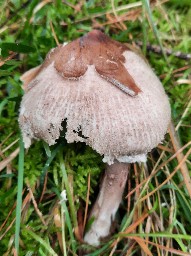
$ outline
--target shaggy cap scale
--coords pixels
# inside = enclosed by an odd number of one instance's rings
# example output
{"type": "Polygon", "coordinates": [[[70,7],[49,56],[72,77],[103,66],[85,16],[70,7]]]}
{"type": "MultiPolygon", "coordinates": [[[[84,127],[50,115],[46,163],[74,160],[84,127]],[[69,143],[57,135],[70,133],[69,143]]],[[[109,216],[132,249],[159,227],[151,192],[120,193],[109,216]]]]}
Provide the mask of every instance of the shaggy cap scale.
{"type": "MultiPolygon", "coordinates": [[[[104,161],[110,164],[116,159],[122,162],[128,162],[145,161],[145,155],[160,143],[163,139],[170,121],[170,108],[168,100],[161,83],[152,70],[141,57],[126,48],[123,52],[124,63],[123,64],[135,85],[133,85],[136,92],[137,96],[133,97],[125,93],[117,87],[106,77],[101,76],[96,69],[95,64],[87,63],[87,69],[84,74],[74,80],[69,79],[60,74],[55,65],[56,61],[53,57],[49,62],[37,68],[33,71],[28,71],[28,75],[33,78],[27,80],[27,72],[23,78],[23,82],[27,81],[25,85],[26,92],[22,100],[19,121],[23,136],[25,147],[28,148],[31,144],[31,139],[42,139],[50,145],[55,144],[60,135],[62,129],[62,122],[66,120],[67,128],[65,136],[68,143],[77,142],[84,142],[98,152],[99,154],[104,156],[104,161]],[[30,72],[35,72],[34,76],[30,72]]],[[[63,50],[67,46],[62,46],[63,50]]]]}

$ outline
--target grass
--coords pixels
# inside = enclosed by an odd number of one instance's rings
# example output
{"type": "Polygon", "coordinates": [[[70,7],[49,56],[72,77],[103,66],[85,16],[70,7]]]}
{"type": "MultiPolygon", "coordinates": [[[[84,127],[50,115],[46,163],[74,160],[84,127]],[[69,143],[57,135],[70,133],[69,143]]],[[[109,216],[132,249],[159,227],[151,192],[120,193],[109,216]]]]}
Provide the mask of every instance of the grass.
{"type": "Polygon", "coordinates": [[[97,0],[81,1],[0,1],[0,183],[0,255],[89,255],[93,256],[98,255],[110,256],[115,255],[191,255],[191,185],[190,181],[191,167],[191,124],[190,120],[191,110],[191,69],[190,60],[191,46],[190,29],[191,5],[189,0],[154,1],[150,4],[147,0],[139,1],[102,1],[97,0]],[[71,41],[96,27],[101,28],[114,39],[131,45],[143,53],[161,80],[169,97],[172,111],[172,122],[164,142],[149,154],[147,165],[134,164],[131,168],[131,176],[128,182],[125,197],[117,214],[117,223],[114,234],[97,249],[83,244],[82,239],[86,217],[85,213],[95,199],[100,176],[104,166],[99,155],[89,148],[82,145],[68,145],[60,140],[56,146],[48,147],[44,142],[35,142],[28,151],[24,153],[17,120],[20,102],[23,94],[20,77],[25,71],[42,63],[48,51],[59,43],[71,41]],[[60,195],[66,188],[68,201],[63,201],[60,195]]]}

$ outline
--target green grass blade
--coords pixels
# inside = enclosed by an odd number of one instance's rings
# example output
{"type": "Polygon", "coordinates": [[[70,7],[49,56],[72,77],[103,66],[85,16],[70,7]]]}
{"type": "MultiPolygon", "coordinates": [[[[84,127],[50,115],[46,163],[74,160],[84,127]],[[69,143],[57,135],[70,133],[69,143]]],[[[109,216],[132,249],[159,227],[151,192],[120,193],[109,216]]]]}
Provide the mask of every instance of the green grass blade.
{"type": "Polygon", "coordinates": [[[1,114],[3,110],[3,109],[8,102],[8,99],[7,98],[3,100],[0,104],[0,116],[1,118],[1,114]]]}
{"type": "Polygon", "coordinates": [[[18,256],[19,254],[19,245],[20,227],[21,220],[22,202],[22,195],[23,185],[24,167],[24,146],[23,141],[21,135],[20,138],[20,142],[19,140],[20,148],[19,158],[18,169],[18,184],[17,197],[16,214],[16,218],[15,235],[15,248],[18,256]]]}
{"type": "Polygon", "coordinates": [[[48,253],[50,253],[51,256],[58,256],[58,255],[50,246],[50,245],[39,236],[37,235],[32,231],[28,229],[25,229],[25,232],[34,239],[42,245],[48,253]]]}
{"type": "Polygon", "coordinates": [[[184,195],[184,194],[174,182],[173,183],[176,188],[175,192],[176,191],[177,200],[178,199],[181,206],[183,210],[184,214],[184,215],[187,219],[187,220],[190,224],[191,226],[191,218],[190,220],[191,212],[191,205],[189,201],[191,200],[187,200],[185,196],[184,195]]]}
{"type": "Polygon", "coordinates": [[[44,179],[47,171],[51,163],[55,157],[57,153],[60,149],[62,145],[60,143],[51,153],[46,162],[45,165],[42,170],[42,174],[40,178],[40,183],[42,184],[44,183],[44,179]]]}
{"type": "Polygon", "coordinates": [[[155,25],[153,20],[152,13],[150,6],[149,0],[142,0],[143,6],[144,6],[146,11],[148,15],[149,22],[151,26],[155,36],[158,42],[160,47],[165,60],[166,60],[166,61],[168,65],[168,60],[164,50],[162,44],[158,31],[155,25]]]}
{"type": "Polygon", "coordinates": [[[102,253],[104,252],[105,254],[106,251],[111,245],[113,241],[112,240],[106,244],[104,244],[101,248],[96,250],[95,252],[88,254],[85,255],[87,256],[95,256],[104,255],[102,253]]]}
{"type": "MultiPolygon", "coordinates": [[[[68,209],[65,202],[63,201],[62,200],[62,199],[58,190],[56,188],[52,190],[57,194],[57,195],[60,200],[61,204],[62,210],[65,216],[66,225],[68,228],[69,233],[71,240],[71,244],[73,252],[75,253],[77,249],[76,248],[76,241],[74,237],[72,224],[71,219],[69,214],[68,209]]],[[[63,227],[62,229],[62,233],[66,233],[63,231],[63,227]]]]}
{"type": "MultiPolygon", "coordinates": [[[[61,215],[62,229],[62,237],[63,251],[64,256],[67,256],[66,245],[65,229],[65,218],[64,216],[65,214],[64,215],[65,211],[63,205],[61,208],[61,215]]],[[[61,203],[64,204],[66,203],[61,203]]]]}
{"type": "Polygon", "coordinates": [[[51,151],[49,145],[44,141],[43,140],[43,144],[47,157],[50,158],[51,156],[51,151]]]}
{"type": "Polygon", "coordinates": [[[165,238],[181,239],[190,240],[191,242],[191,236],[189,235],[175,234],[163,232],[158,232],[154,233],[138,233],[140,234],[133,233],[129,234],[131,233],[125,234],[126,233],[121,233],[115,236],[119,237],[117,236],[124,237],[130,237],[128,236],[133,237],[133,236],[140,237],[149,237],[160,238],[158,237],[165,238]]]}
{"type": "Polygon", "coordinates": [[[145,15],[145,8],[143,5],[142,10],[142,20],[143,18],[142,25],[143,39],[143,43],[142,50],[145,56],[146,54],[146,50],[147,50],[146,48],[148,39],[146,38],[148,37],[147,30],[148,29],[147,26],[148,26],[147,21],[145,15]]]}
{"type": "MultiPolygon", "coordinates": [[[[68,210],[66,205],[65,202],[63,203],[61,203],[62,209],[62,211],[65,215],[66,224],[68,228],[71,240],[72,250],[75,254],[76,252],[76,241],[73,234],[73,231],[71,222],[68,210]]],[[[62,228],[62,234],[63,232],[63,226],[62,228]]],[[[63,224],[63,221],[62,222],[63,224]]]]}
{"type": "Polygon", "coordinates": [[[77,227],[77,223],[76,212],[72,197],[72,196],[69,185],[68,180],[68,179],[64,163],[62,154],[60,151],[59,155],[60,167],[62,172],[64,183],[66,190],[69,203],[71,214],[71,216],[74,227],[77,227]]]}

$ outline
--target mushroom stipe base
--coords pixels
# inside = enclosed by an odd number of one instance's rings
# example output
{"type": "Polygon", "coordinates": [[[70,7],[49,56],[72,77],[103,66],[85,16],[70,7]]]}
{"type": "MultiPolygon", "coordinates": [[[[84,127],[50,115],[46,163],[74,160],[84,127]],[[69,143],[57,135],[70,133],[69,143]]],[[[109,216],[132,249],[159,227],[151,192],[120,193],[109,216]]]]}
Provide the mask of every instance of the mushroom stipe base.
{"type": "Polygon", "coordinates": [[[93,218],[94,220],[88,232],[85,234],[84,241],[91,245],[96,246],[100,245],[100,239],[106,237],[110,234],[110,228],[121,201],[128,176],[130,164],[117,162],[111,165],[107,165],[105,172],[104,177],[101,184],[99,194],[95,203],[90,213],[89,219],[93,218]]]}

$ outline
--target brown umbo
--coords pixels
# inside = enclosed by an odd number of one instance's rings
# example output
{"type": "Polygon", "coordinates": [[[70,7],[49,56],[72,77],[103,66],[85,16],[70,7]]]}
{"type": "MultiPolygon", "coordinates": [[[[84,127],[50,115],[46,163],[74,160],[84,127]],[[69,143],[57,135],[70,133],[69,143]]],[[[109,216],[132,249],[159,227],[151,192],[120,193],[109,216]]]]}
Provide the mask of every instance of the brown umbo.
{"type": "Polygon", "coordinates": [[[126,46],[119,43],[115,41],[110,39],[109,37],[97,30],[93,30],[93,31],[82,37],[73,41],[65,46],[63,51],[62,45],[50,51],[45,61],[38,70],[39,73],[43,69],[48,66],[54,61],[54,66],[58,73],[65,78],[72,79],[77,79],[84,75],[87,70],[89,65],[93,65],[98,74],[108,81],[119,87],[126,92],[131,95],[137,95],[140,90],[136,85],[133,79],[124,66],[125,58],[122,54],[125,50],[129,50],[126,46]]]}
{"type": "Polygon", "coordinates": [[[161,83],[148,65],[142,58],[122,44],[111,39],[100,31],[94,30],[86,35],[66,45],[61,45],[50,51],[43,64],[25,73],[21,78],[24,83],[25,94],[22,99],[19,120],[26,149],[30,146],[33,139],[42,139],[50,145],[55,144],[60,135],[62,128],[62,122],[66,120],[66,130],[65,137],[68,143],[77,142],[84,142],[103,156],[103,161],[107,163],[105,175],[100,189],[100,193],[90,215],[95,217],[93,224],[85,236],[85,241],[94,245],[98,245],[101,237],[109,235],[110,226],[120,203],[128,174],[130,163],[146,161],[146,155],[163,140],[170,120],[170,108],[168,100],[161,83]]]}

